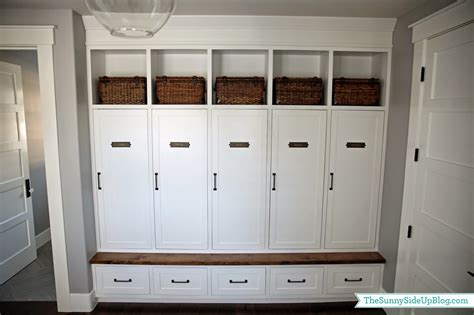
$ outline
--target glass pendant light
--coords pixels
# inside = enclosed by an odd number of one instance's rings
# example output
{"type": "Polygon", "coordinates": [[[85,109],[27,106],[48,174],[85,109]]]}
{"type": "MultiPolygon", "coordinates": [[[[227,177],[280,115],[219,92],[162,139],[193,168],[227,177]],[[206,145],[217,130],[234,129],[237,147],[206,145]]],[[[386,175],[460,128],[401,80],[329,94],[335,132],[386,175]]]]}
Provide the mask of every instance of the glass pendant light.
{"type": "Polygon", "coordinates": [[[86,4],[90,11],[105,28],[109,30],[112,35],[120,37],[133,38],[143,38],[152,37],[168,20],[176,7],[176,0],[85,0],[86,4]]]}

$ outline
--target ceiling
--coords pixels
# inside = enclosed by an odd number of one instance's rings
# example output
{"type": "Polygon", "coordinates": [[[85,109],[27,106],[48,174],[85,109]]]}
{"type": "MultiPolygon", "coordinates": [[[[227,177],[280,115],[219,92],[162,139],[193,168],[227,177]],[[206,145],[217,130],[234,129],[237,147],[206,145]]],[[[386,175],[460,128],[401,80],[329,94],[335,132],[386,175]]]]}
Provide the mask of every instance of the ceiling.
{"type": "MultiPolygon", "coordinates": [[[[180,15],[270,15],[293,16],[335,16],[358,17],[398,17],[412,10],[428,0],[177,0],[178,4],[175,14],[180,15]]],[[[53,9],[72,9],[83,15],[91,15],[84,3],[84,0],[0,0],[0,7],[5,8],[53,9]]]]}

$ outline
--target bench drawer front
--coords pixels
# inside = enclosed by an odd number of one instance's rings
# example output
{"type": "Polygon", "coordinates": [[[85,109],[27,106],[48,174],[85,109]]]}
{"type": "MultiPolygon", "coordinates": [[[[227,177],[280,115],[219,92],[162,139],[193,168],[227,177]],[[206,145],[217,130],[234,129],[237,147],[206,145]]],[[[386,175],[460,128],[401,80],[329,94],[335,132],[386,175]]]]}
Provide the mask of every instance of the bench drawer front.
{"type": "Polygon", "coordinates": [[[265,267],[257,267],[255,268],[212,268],[212,295],[219,296],[225,296],[234,295],[238,296],[245,295],[265,295],[265,267]]]}
{"type": "Polygon", "coordinates": [[[189,295],[196,296],[206,296],[208,289],[208,276],[207,268],[191,268],[181,267],[179,268],[153,268],[153,293],[157,295],[176,295],[189,296],[189,295]]]}
{"type": "Polygon", "coordinates": [[[138,295],[146,295],[150,293],[149,267],[123,266],[98,266],[95,268],[96,280],[96,288],[98,294],[115,294],[138,295]]]}
{"type": "Polygon", "coordinates": [[[377,292],[379,291],[380,271],[380,266],[327,266],[326,287],[326,292],[330,294],[333,293],[337,294],[364,293],[377,292]]]}
{"type": "Polygon", "coordinates": [[[323,284],[323,267],[272,267],[270,271],[270,295],[291,295],[320,296],[323,292],[322,288],[323,284]]]}

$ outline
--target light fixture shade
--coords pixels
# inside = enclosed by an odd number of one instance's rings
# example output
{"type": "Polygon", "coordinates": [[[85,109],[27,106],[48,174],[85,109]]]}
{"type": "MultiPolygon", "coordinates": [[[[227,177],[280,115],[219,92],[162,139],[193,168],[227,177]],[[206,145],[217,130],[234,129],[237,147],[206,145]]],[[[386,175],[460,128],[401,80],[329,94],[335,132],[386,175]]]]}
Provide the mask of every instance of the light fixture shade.
{"type": "Polygon", "coordinates": [[[87,6],[91,12],[103,26],[109,30],[113,36],[132,38],[141,38],[152,37],[166,23],[176,7],[176,0],[85,0],[87,6]]]}

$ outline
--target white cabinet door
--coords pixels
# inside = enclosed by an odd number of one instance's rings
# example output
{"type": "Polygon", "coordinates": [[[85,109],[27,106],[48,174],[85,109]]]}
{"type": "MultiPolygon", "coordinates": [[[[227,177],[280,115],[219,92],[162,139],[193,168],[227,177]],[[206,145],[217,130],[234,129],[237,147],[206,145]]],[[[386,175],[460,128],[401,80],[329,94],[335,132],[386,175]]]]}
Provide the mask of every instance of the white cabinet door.
{"type": "Polygon", "coordinates": [[[213,180],[212,184],[213,216],[213,249],[262,249],[264,245],[266,206],[266,163],[267,141],[267,110],[214,110],[212,118],[212,155],[213,180]]]}
{"type": "Polygon", "coordinates": [[[323,198],[326,122],[326,112],[309,110],[274,110],[273,115],[272,152],[272,175],[270,229],[270,248],[304,248],[311,249],[320,247],[323,198]]]}
{"type": "Polygon", "coordinates": [[[96,182],[97,186],[100,244],[102,249],[131,248],[150,249],[152,245],[152,230],[153,224],[152,213],[151,171],[149,166],[147,110],[95,110],[94,115],[94,129],[97,177],[96,182]]]}
{"type": "Polygon", "coordinates": [[[374,248],[376,232],[380,181],[384,113],[377,111],[333,111],[331,131],[330,171],[328,183],[328,201],[326,235],[325,248],[374,248]]]}
{"type": "Polygon", "coordinates": [[[155,195],[155,220],[156,248],[193,249],[207,249],[207,160],[207,110],[154,110],[153,115],[153,148],[155,195]]]}

